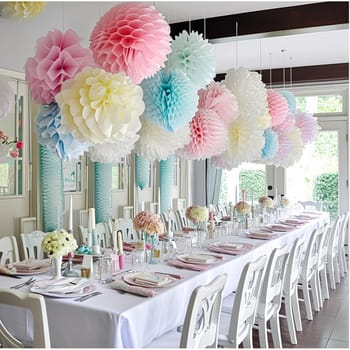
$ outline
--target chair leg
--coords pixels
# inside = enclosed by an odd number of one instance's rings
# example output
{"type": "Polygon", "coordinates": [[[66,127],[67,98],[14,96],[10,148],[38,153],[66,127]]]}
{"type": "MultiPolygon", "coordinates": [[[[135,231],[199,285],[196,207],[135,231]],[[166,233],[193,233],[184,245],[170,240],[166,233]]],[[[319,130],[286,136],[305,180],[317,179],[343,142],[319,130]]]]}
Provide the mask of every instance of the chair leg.
{"type": "Polygon", "coordinates": [[[291,344],[297,344],[297,340],[296,333],[294,325],[294,320],[292,306],[292,302],[291,298],[292,298],[289,294],[285,299],[285,310],[287,322],[288,330],[291,344]]]}
{"type": "Polygon", "coordinates": [[[319,271],[317,271],[316,276],[317,291],[319,308],[321,309],[323,306],[323,299],[321,285],[321,280],[320,282],[321,277],[320,276],[321,272],[319,271]]]}
{"type": "Polygon", "coordinates": [[[298,294],[297,290],[296,290],[291,297],[291,304],[292,306],[293,316],[295,324],[295,329],[298,331],[302,331],[302,323],[301,319],[300,310],[298,299],[298,294]]]}
{"type": "Polygon", "coordinates": [[[338,259],[336,256],[335,261],[334,268],[335,282],[339,284],[340,282],[340,275],[339,266],[338,259]]]}
{"type": "Polygon", "coordinates": [[[272,316],[270,320],[271,331],[272,331],[273,344],[275,348],[282,348],[282,344],[280,330],[279,318],[278,313],[272,316]]]}
{"type": "Polygon", "coordinates": [[[246,348],[253,348],[252,331],[251,329],[247,336],[243,341],[243,347],[246,348]]]}
{"type": "Polygon", "coordinates": [[[259,340],[260,348],[268,348],[268,340],[267,329],[267,325],[265,319],[258,318],[258,326],[259,340]]]}
{"type": "Polygon", "coordinates": [[[303,297],[306,310],[307,318],[309,320],[313,320],[312,310],[311,305],[310,297],[308,289],[308,286],[306,282],[303,282],[303,288],[302,286],[303,293],[303,297]]]}
{"type": "Polygon", "coordinates": [[[322,294],[321,292],[323,300],[329,300],[329,294],[327,278],[326,271],[326,266],[320,273],[321,288],[322,294]]]}
{"type": "Polygon", "coordinates": [[[311,291],[313,302],[314,310],[316,311],[320,311],[319,300],[318,296],[319,292],[318,291],[317,280],[317,276],[315,273],[314,275],[311,279],[310,283],[311,287],[311,291]]]}

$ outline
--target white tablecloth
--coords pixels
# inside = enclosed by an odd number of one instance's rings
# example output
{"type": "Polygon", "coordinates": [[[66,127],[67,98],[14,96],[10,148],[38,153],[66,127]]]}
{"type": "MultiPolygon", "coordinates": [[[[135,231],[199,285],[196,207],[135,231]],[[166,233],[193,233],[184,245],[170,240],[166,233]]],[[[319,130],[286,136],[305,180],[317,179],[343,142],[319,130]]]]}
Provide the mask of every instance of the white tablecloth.
{"type": "MultiPolygon", "coordinates": [[[[236,242],[248,242],[254,245],[254,249],[241,256],[224,255],[224,260],[214,264],[206,271],[199,272],[182,269],[180,270],[165,264],[147,265],[148,270],[169,272],[181,274],[185,277],[168,288],[160,288],[155,297],[148,298],[127,294],[120,294],[109,286],[96,283],[98,288],[103,294],[83,302],[77,302],[71,299],[64,299],[45,297],[49,322],[51,342],[52,347],[65,348],[105,348],[112,347],[129,348],[133,347],[140,348],[145,346],[155,338],[183,323],[185,313],[190,295],[195,287],[209,282],[220,273],[228,273],[228,278],[224,292],[225,296],[236,289],[242,269],[247,262],[251,261],[264,254],[269,255],[273,248],[293,242],[296,237],[304,237],[306,242],[313,230],[329,220],[328,215],[324,215],[290,232],[280,234],[276,239],[266,241],[250,239],[243,237],[231,237],[236,242]]],[[[31,337],[31,317],[19,309],[9,312],[8,308],[0,304],[0,319],[15,329],[20,328],[15,333],[23,337],[31,337]],[[25,325],[28,330],[24,330],[25,325]]],[[[0,276],[0,285],[2,289],[20,282],[12,278],[0,276]]],[[[37,278],[47,278],[47,276],[38,274],[37,278]]]]}

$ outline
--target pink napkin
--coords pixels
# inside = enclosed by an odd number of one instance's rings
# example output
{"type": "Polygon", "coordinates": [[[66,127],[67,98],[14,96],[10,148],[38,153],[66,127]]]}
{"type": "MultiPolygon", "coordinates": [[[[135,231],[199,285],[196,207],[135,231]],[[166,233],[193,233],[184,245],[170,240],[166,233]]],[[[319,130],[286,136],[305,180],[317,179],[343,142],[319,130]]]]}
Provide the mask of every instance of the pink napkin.
{"type": "Polygon", "coordinates": [[[125,242],[123,242],[123,250],[128,251],[132,251],[136,248],[135,247],[133,244],[125,242]]]}
{"type": "Polygon", "coordinates": [[[267,240],[272,239],[278,236],[277,234],[271,234],[264,232],[252,232],[248,234],[247,235],[248,238],[258,239],[267,240]]]}
{"type": "Polygon", "coordinates": [[[293,219],[286,219],[285,222],[289,224],[296,225],[302,225],[309,222],[309,220],[293,219]]]}
{"type": "Polygon", "coordinates": [[[134,294],[147,297],[153,297],[156,293],[154,289],[141,287],[137,286],[133,286],[126,283],[122,280],[118,279],[113,282],[110,285],[112,288],[117,289],[124,291],[128,293],[134,294]]]}
{"type": "Polygon", "coordinates": [[[0,274],[5,275],[14,275],[16,274],[16,270],[15,269],[11,269],[3,265],[0,265],[0,274]]]}
{"type": "Polygon", "coordinates": [[[176,259],[177,260],[172,260],[168,261],[168,265],[196,271],[202,271],[207,270],[209,266],[208,265],[196,264],[186,263],[176,259]]]}
{"type": "Polygon", "coordinates": [[[286,232],[291,231],[295,229],[293,226],[291,226],[280,224],[273,224],[271,227],[273,231],[275,231],[286,232]]]}
{"type": "Polygon", "coordinates": [[[246,244],[240,249],[231,249],[223,247],[218,246],[214,246],[212,245],[207,247],[208,250],[216,252],[221,253],[232,255],[241,255],[245,253],[251,249],[254,246],[250,244],[246,244]]]}

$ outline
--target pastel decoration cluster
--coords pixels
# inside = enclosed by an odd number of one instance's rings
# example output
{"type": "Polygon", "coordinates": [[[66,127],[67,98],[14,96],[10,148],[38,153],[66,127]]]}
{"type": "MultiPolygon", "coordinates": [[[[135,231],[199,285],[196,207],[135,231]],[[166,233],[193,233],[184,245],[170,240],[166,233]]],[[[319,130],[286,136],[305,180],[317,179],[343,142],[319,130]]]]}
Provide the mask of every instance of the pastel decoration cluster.
{"type": "Polygon", "coordinates": [[[61,90],[62,85],[64,81],[71,79],[86,66],[93,66],[95,65],[90,51],[80,45],[80,39],[74,31],[69,29],[64,33],[56,29],[51,31],[44,37],[38,39],[36,45],[36,52],[34,57],[28,58],[25,64],[25,74],[33,99],[40,104],[48,104],[54,101],[55,97],[61,90]]]}
{"type": "Polygon", "coordinates": [[[161,220],[158,215],[153,213],[150,211],[142,211],[136,215],[133,220],[133,224],[135,229],[138,230],[143,231],[148,234],[156,234],[158,235],[164,233],[164,226],[161,220]]]}
{"type": "Polygon", "coordinates": [[[285,90],[281,91],[280,92],[280,93],[286,100],[288,104],[289,111],[291,112],[295,112],[297,108],[296,105],[296,99],[294,95],[291,91],[285,90]]]}
{"type": "Polygon", "coordinates": [[[86,67],[83,71],[77,74],[74,78],[64,82],[62,86],[62,91],[56,96],[56,100],[60,107],[62,118],[62,126],[75,137],[79,140],[93,143],[124,142],[135,138],[135,134],[139,131],[141,127],[140,116],[144,110],[143,93],[141,87],[133,83],[130,78],[123,73],[112,74],[98,68],[86,67]]]}
{"type": "Polygon", "coordinates": [[[276,126],[281,123],[286,119],[289,112],[288,104],[286,99],[279,93],[276,90],[272,89],[267,89],[267,99],[268,103],[269,113],[271,116],[271,125],[272,127],[276,126]]]}
{"type": "Polygon", "coordinates": [[[295,125],[301,130],[301,134],[302,138],[304,144],[312,143],[316,138],[318,135],[320,128],[320,127],[317,122],[317,118],[316,118],[310,113],[306,113],[298,111],[294,113],[295,123],[295,125]]]}
{"type": "Polygon", "coordinates": [[[199,98],[198,103],[198,108],[201,109],[205,108],[216,112],[220,119],[226,124],[228,124],[237,119],[238,115],[238,105],[236,97],[231,92],[225,85],[217,82],[211,82],[207,87],[199,90],[198,93],[199,98]]]}
{"type": "Polygon", "coordinates": [[[276,132],[270,128],[266,129],[265,129],[264,133],[265,143],[263,148],[262,149],[261,154],[261,158],[264,160],[272,158],[276,155],[279,145],[278,140],[278,136],[276,132]]]}
{"type": "Polygon", "coordinates": [[[239,201],[235,206],[237,213],[241,215],[246,215],[250,214],[251,210],[251,207],[249,203],[244,201],[239,201]]]}
{"type": "Polygon", "coordinates": [[[191,133],[189,124],[187,124],[173,132],[167,130],[157,125],[143,117],[141,117],[142,127],[140,133],[140,138],[135,146],[135,151],[140,155],[147,158],[152,161],[157,160],[164,160],[170,155],[174,155],[177,149],[182,147],[190,142],[190,135],[191,133]]]}
{"type": "Polygon", "coordinates": [[[50,257],[54,257],[56,258],[67,254],[74,251],[78,246],[76,240],[71,233],[68,233],[65,229],[61,229],[58,231],[54,231],[47,234],[44,238],[42,242],[42,248],[45,253],[50,257]]]}
{"type": "Polygon", "coordinates": [[[189,206],[186,210],[185,214],[188,219],[194,222],[204,222],[208,220],[209,218],[209,211],[207,207],[195,205],[189,206]]]}
{"type": "Polygon", "coordinates": [[[7,117],[7,116],[13,109],[13,107],[15,103],[15,95],[9,84],[9,80],[8,78],[4,76],[0,76],[0,119],[7,117]]]}
{"type": "Polygon", "coordinates": [[[272,208],[274,207],[274,203],[272,199],[271,198],[266,196],[261,196],[263,197],[260,197],[258,201],[260,205],[264,208],[272,208]]]}
{"type": "Polygon", "coordinates": [[[183,159],[205,159],[222,153],[226,149],[227,143],[227,130],[225,125],[215,111],[207,109],[199,109],[190,123],[191,135],[191,141],[184,148],[179,150],[178,153],[183,159]]]}
{"type": "Polygon", "coordinates": [[[90,146],[88,151],[90,160],[94,162],[107,163],[118,163],[122,161],[122,159],[131,153],[134,147],[135,143],[139,137],[139,135],[135,134],[133,139],[131,139],[127,142],[114,141],[113,143],[107,143],[97,144],[90,146]]]}
{"type": "Polygon", "coordinates": [[[0,10],[1,16],[9,18],[20,19],[28,19],[36,16],[40,14],[44,9],[46,5],[46,2],[32,1],[34,2],[25,1],[23,2],[5,2],[0,4],[0,10]]]}
{"type": "Polygon", "coordinates": [[[202,88],[211,82],[215,76],[215,68],[216,64],[215,60],[215,56],[212,44],[209,43],[207,39],[203,39],[203,35],[193,31],[189,34],[185,29],[183,32],[176,36],[171,45],[172,51],[168,57],[167,66],[171,68],[179,69],[184,72],[194,85],[195,85],[196,89],[202,88]]]}
{"type": "Polygon", "coordinates": [[[190,121],[193,117],[197,108],[198,98],[197,91],[187,76],[182,71],[173,69],[167,70],[163,69],[152,78],[144,80],[141,84],[144,92],[144,96],[145,108],[144,117],[156,124],[169,131],[175,131],[190,121]]]}
{"type": "Polygon", "coordinates": [[[139,84],[144,79],[153,76],[164,64],[171,50],[170,45],[171,40],[170,31],[170,27],[161,14],[156,11],[154,7],[145,4],[133,3],[120,4],[113,7],[106,13],[102,16],[92,31],[90,38],[90,48],[97,64],[108,72],[117,73],[123,71],[132,79],[135,84],[139,84]]]}
{"type": "Polygon", "coordinates": [[[36,132],[38,136],[39,143],[48,147],[59,156],[58,157],[64,160],[70,160],[77,159],[87,151],[89,144],[85,142],[80,142],[73,138],[72,133],[62,133],[60,109],[57,104],[53,102],[48,105],[41,105],[38,113],[35,119],[36,132]]]}

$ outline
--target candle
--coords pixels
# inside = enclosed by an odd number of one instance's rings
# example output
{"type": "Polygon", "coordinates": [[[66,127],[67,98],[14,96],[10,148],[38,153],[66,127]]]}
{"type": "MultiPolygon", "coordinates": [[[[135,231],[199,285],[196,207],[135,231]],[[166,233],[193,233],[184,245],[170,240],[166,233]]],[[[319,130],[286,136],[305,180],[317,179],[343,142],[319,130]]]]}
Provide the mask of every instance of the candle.
{"type": "Polygon", "coordinates": [[[116,255],[117,252],[117,231],[115,230],[114,229],[112,233],[113,245],[113,250],[116,255]]]}
{"type": "Polygon", "coordinates": [[[242,195],[241,193],[242,199],[240,200],[245,201],[246,201],[246,190],[244,189],[242,189],[242,195]]]}
{"type": "Polygon", "coordinates": [[[72,196],[70,196],[69,206],[69,210],[68,225],[68,232],[73,232],[73,203],[72,196]]]}
{"type": "Polygon", "coordinates": [[[95,229],[95,209],[93,208],[89,208],[88,213],[88,231],[91,232],[95,229]]]}
{"type": "Polygon", "coordinates": [[[239,187],[235,186],[235,205],[238,201],[238,188],[239,187]]]}
{"type": "Polygon", "coordinates": [[[117,233],[118,249],[118,254],[121,255],[123,254],[123,247],[122,232],[119,230],[117,233]]]}

